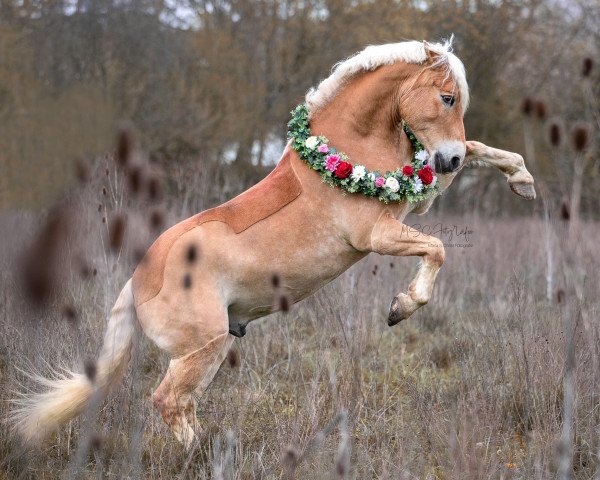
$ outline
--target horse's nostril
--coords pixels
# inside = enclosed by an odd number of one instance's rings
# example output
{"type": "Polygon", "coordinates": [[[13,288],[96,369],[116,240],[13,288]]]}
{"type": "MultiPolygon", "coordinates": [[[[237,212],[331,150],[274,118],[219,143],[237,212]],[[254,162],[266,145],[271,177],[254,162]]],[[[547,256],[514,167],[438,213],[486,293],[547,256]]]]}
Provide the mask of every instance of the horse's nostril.
{"type": "Polygon", "coordinates": [[[451,159],[451,163],[453,170],[457,169],[460,165],[460,157],[458,156],[453,156],[451,159]]]}

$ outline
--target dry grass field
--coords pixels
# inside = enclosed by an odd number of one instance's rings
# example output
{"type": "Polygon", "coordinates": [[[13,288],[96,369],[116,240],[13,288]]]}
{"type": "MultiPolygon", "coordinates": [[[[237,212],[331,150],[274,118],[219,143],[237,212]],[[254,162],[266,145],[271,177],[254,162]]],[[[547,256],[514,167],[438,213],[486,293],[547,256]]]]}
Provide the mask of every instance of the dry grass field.
{"type": "MultiPolygon", "coordinates": [[[[569,242],[562,221],[546,223],[536,218],[495,219],[471,217],[439,218],[432,214],[406,222],[450,227],[441,237],[447,245],[447,261],[439,275],[432,302],[408,320],[390,329],[386,322],[389,303],[396,292],[406,289],[416,266],[416,259],[369,256],[317,294],[289,310],[250,324],[247,335],[237,342],[206,394],[198,401],[197,414],[204,429],[192,452],[185,452],[167,430],[148,399],[165,371],[167,358],[139,334],[130,367],[121,387],[50,438],[39,450],[24,449],[3,424],[0,428],[0,479],[116,478],[275,479],[556,479],[561,460],[572,461],[572,479],[597,479],[600,449],[598,391],[600,376],[599,309],[600,259],[598,253],[599,224],[583,224],[581,233],[569,242]],[[573,377],[565,384],[568,345],[572,346],[573,377]],[[571,410],[573,420],[570,441],[560,441],[571,410]],[[549,259],[553,274],[547,300],[549,259]]],[[[143,231],[141,217],[153,208],[142,202],[133,205],[122,197],[122,184],[110,173],[105,197],[83,191],[72,196],[68,218],[76,224],[61,255],[62,272],[54,280],[65,287],[42,309],[26,305],[19,285],[17,252],[32,239],[42,220],[20,212],[0,216],[3,239],[0,333],[0,415],[5,416],[16,391],[32,386],[22,370],[45,373],[60,366],[82,368],[97,354],[108,311],[132,270],[136,232],[143,231]],[[107,223],[128,205],[130,211],[122,254],[106,253],[107,223]]],[[[216,195],[205,178],[195,177],[205,188],[197,188],[186,203],[191,211],[216,195]]],[[[166,223],[172,223],[184,213],[177,204],[165,207],[166,223]]],[[[100,192],[100,183],[87,188],[100,192]]]]}
{"type": "MultiPolygon", "coordinates": [[[[0,480],[109,479],[338,480],[600,480],[600,67],[600,2],[596,0],[375,1],[371,0],[1,0],[0,5],[0,480]],[[316,294],[289,309],[250,324],[245,337],[237,340],[207,392],[197,401],[197,415],[203,430],[190,452],[178,445],[149,400],[164,375],[169,359],[138,331],[124,381],[105,399],[95,395],[86,410],[36,448],[25,447],[9,428],[11,405],[19,393],[40,391],[30,374],[57,375],[64,368],[93,375],[110,308],[144,252],[162,230],[191,215],[224,202],[264,177],[284,145],[290,109],[327,75],[334,64],[366,46],[412,39],[437,41],[450,38],[466,68],[472,102],[464,119],[467,138],[523,154],[536,183],[538,199],[530,203],[513,196],[501,175],[492,169],[465,170],[427,215],[405,220],[444,240],[447,255],[429,304],[393,328],[387,326],[388,307],[395,294],[406,290],[417,269],[418,258],[367,257],[316,294]],[[116,130],[136,132],[135,142],[117,142],[116,163],[106,151],[116,130]]],[[[281,303],[286,293],[273,289],[273,304],[281,303]]]]}

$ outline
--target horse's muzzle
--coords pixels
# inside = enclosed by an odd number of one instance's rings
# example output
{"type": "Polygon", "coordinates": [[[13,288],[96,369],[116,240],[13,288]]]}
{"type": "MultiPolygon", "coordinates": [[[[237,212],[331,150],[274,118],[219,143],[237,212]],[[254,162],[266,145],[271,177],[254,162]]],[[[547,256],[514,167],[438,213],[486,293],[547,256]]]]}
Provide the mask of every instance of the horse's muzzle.
{"type": "Polygon", "coordinates": [[[462,165],[464,156],[461,156],[457,154],[449,155],[445,155],[437,151],[434,156],[434,165],[436,172],[441,173],[450,173],[455,171],[459,169],[462,165]]]}

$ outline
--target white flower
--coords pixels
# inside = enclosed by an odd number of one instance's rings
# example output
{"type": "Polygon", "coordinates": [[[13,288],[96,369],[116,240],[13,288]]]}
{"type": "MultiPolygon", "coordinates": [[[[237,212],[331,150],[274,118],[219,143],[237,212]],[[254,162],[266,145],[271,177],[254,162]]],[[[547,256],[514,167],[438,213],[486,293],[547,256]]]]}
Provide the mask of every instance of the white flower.
{"type": "Polygon", "coordinates": [[[368,174],[369,181],[370,180],[374,182],[376,178],[376,177],[375,173],[372,172],[368,174]]]}
{"type": "Polygon", "coordinates": [[[400,187],[399,183],[396,178],[392,177],[388,177],[385,182],[385,186],[395,193],[398,192],[398,191],[400,187]]]}
{"type": "Polygon", "coordinates": [[[360,165],[353,166],[353,170],[351,176],[353,181],[357,182],[363,179],[366,175],[366,170],[364,166],[360,165]]]}
{"type": "Polygon", "coordinates": [[[428,159],[429,156],[426,150],[420,150],[420,151],[416,153],[415,158],[421,162],[422,162],[428,159]]]}
{"type": "Polygon", "coordinates": [[[413,189],[415,193],[420,193],[423,188],[423,184],[420,178],[415,178],[413,186],[413,189]]]}
{"type": "Polygon", "coordinates": [[[309,136],[305,142],[305,146],[310,149],[314,149],[316,147],[319,142],[319,140],[317,136],[309,136]]]}
{"type": "Polygon", "coordinates": [[[436,185],[437,181],[437,176],[433,176],[433,179],[431,183],[430,184],[431,187],[434,187],[436,185]]]}

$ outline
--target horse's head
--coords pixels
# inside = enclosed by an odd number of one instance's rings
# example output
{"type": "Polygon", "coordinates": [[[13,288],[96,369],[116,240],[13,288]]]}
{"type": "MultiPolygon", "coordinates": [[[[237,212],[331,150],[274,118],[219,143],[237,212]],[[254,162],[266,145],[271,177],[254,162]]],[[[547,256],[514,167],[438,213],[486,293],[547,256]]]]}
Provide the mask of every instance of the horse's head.
{"type": "Polygon", "coordinates": [[[416,78],[403,82],[399,92],[400,116],[408,125],[430,154],[430,163],[438,173],[444,174],[456,172],[463,166],[466,150],[466,143],[463,116],[469,100],[464,67],[462,63],[449,49],[449,45],[431,44],[423,42],[427,59],[422,64],[423,68],[417,70],[416,78]]]}
{"type": "Polygon", "coordinates": [[[398,168],[388,151],[405,156],[400,159],[406,162],[406,152],[397,150],[401,121],[405,122],[431,155],[431,165],[439,173],[450,174],[440,179],[442,188],[446,187],[453,176],[463,165],[466,149],[463,115],[469,100],[468,88],[463,64],[451,51],[451,42],[442,44],[414,41],[398,43],[370,46],[335,66],[331,75],[306,94],[309,117],[316,132],[325,134],[348,153],[355,151],[368,163],[368,154],[375,153],[369,167],[383,171],[398,168]]]}

